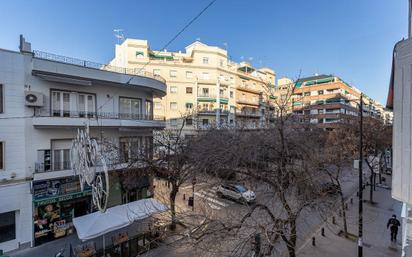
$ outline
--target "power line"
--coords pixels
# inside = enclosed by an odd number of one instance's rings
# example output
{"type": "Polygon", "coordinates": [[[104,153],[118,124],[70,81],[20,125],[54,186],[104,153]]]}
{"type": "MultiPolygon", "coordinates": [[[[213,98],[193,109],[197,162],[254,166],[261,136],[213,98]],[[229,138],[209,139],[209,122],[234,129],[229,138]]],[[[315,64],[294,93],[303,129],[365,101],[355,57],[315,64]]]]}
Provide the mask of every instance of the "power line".
{"type": "MultiPolygon", "coordinates": [[[[195,16],[176,34],[161,48],[161,52],[165,49],[173,42],[189,27],[208,9],[218,0],[213,0],[207,5],[195,16]]],[[[117,92],[116,92],[100,106],[97,109],[97,111],[104,107],[108,102],[112,100],[114,96],[117,92]]],[[[139,73],[149,64],[150,64],[153,59],[149,59],[149,61],[142,66],[138,71],[137,73],[139,73]]],[[[131,76],[129,80],[124,84],[128,85],[130,83],[133,78],[133,76],[131,76]]]]}

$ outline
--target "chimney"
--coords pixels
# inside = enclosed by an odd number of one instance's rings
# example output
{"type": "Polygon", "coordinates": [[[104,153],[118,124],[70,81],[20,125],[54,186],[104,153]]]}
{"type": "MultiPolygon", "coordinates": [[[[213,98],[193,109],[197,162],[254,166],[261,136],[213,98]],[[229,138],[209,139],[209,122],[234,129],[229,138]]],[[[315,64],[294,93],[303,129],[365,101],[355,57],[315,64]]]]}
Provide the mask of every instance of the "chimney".
{"type": "Polygon", "coordinates": [[[31,53],[31,45],[28,41],[27,43],[25,39],[23,36],[24,35],[20,35],[20,43],[19,48],[20,52],[25,53],[23,52],[30,53],[31,53]]]}

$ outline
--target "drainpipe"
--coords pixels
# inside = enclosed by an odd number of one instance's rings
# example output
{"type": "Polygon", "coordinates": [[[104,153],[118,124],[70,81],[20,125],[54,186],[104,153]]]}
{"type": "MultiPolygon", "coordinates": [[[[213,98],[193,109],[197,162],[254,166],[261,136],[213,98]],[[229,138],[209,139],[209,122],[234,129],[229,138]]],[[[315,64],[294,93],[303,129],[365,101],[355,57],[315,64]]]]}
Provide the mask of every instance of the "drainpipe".
{"type": "Polygon", "coordinates": [[[409,0],[409,13],[408,20],[409,18],[408,23],[408,38],[411,38],[412,36],[412,0],[409,0]]]}

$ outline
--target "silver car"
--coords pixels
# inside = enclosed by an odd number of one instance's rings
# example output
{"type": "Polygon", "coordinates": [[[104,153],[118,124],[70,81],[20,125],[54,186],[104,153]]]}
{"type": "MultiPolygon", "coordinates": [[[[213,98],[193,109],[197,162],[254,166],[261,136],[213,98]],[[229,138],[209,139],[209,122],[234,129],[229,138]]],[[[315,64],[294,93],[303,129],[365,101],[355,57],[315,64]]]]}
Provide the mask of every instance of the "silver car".
{"type": "Polygon", "coordinates": [[[255,201],[256,197],[255,193],[241,185],[227,184],[223,184],[217,187],[217,194],[221,197],[226,197],[235,200],[249,203],[255,201]]]}

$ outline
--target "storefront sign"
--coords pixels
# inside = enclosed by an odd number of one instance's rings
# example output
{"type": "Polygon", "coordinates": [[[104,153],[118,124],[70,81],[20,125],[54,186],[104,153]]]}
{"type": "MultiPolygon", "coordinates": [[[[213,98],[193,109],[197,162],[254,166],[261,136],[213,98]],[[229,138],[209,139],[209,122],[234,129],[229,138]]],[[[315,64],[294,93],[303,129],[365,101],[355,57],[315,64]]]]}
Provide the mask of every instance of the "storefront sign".
{"type": "Polygon", "coordinates": [[[82,192],[79,192],[68,194],[61,196],[44,199],[39,200],[35,200],[33,201],[34,205],[34,207],[51,204],[64,201],[71,200],[73,199],[91,195],[91,191],[86,191],[82,192]]]}

